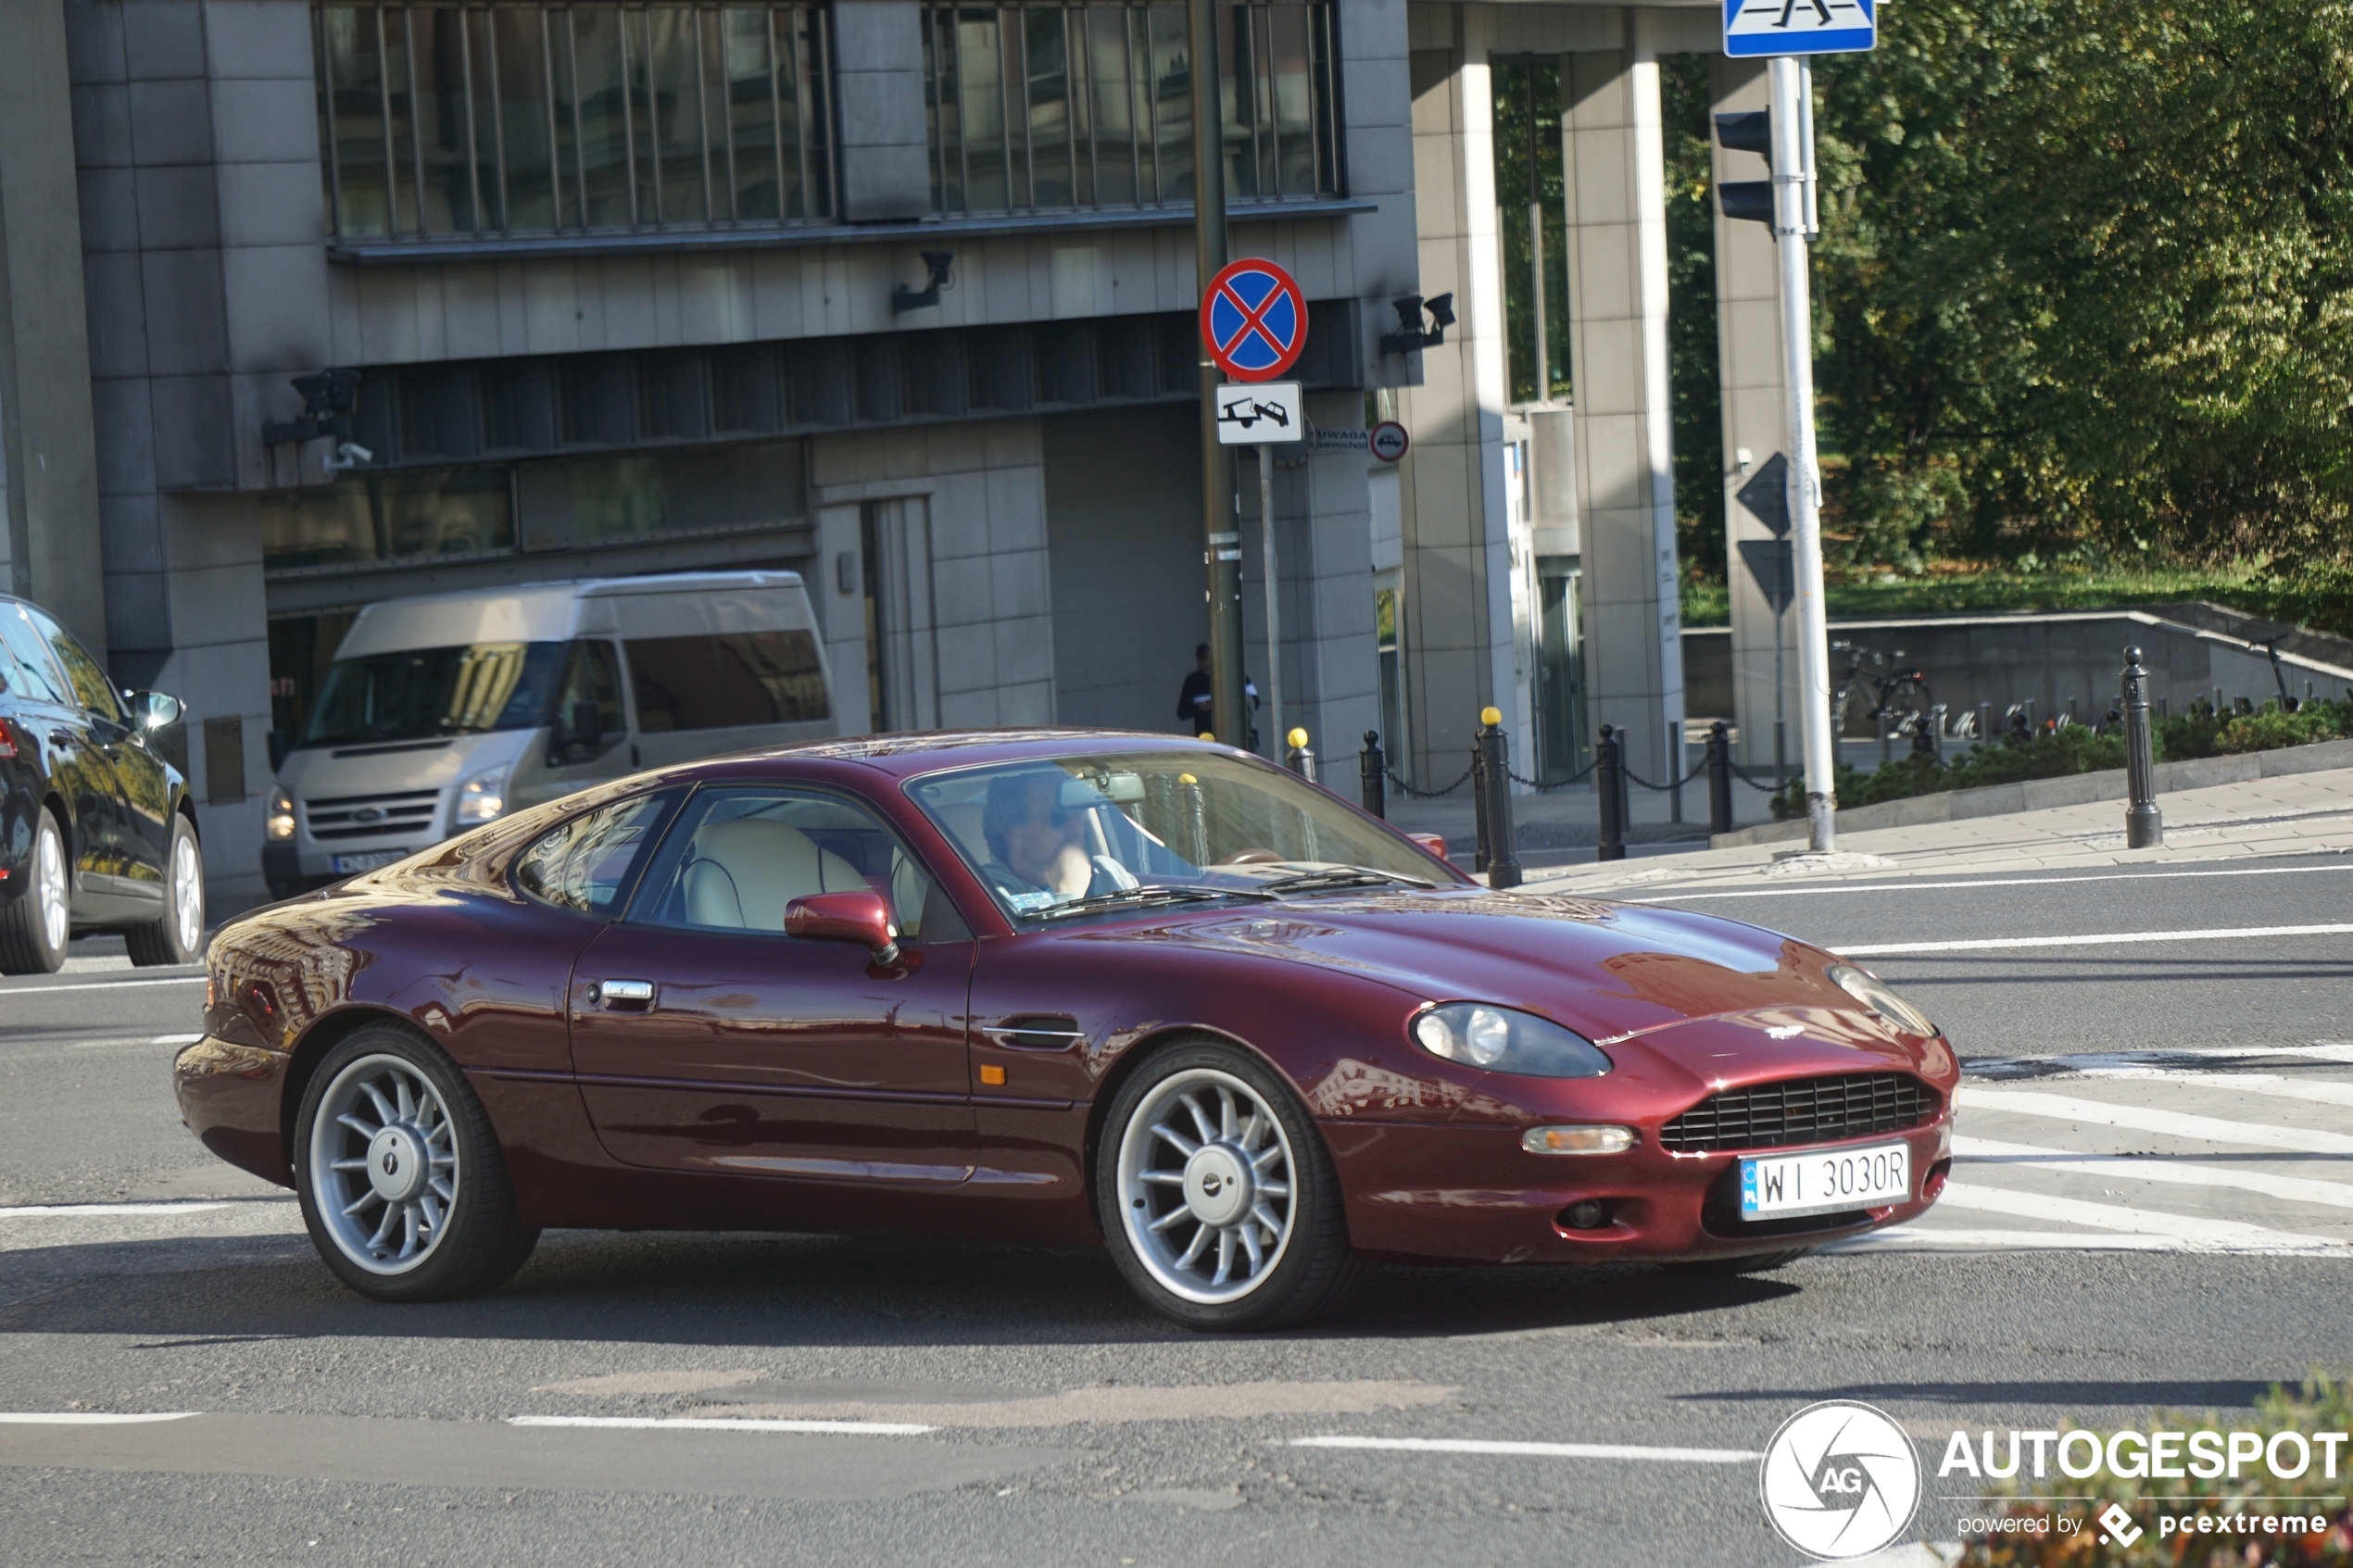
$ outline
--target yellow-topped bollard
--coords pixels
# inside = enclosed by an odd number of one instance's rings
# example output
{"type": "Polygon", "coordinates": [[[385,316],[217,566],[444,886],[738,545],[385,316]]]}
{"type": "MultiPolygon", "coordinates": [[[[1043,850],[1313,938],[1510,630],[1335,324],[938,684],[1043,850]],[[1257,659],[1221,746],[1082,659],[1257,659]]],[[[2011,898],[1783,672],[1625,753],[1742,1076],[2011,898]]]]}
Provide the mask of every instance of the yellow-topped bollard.
{"type": "Polygon", "coordinates": [[[1312,783],[1316,781],[1316,768],[1315,755],[1309,748],[1309,732],[1302,727],[1290,729],[1287,736],[1289,750],[1285,761],[1290,770],[1312,783]]]}
{"type": "Polygon", "coordinates": [[[1502,717],[1500,709],[1491,706],[1480,709],[1479,722],[1484,726],[1491,728],[1500,725],[1502,717]]]}
{"type": "Polygon", "coordinates": [[[1309,743],[1309,733],[1302,727],[1295,727],[1290,731],[1287,738],[1290,746],[1294,748],[1305,748],[1309,743]]]}

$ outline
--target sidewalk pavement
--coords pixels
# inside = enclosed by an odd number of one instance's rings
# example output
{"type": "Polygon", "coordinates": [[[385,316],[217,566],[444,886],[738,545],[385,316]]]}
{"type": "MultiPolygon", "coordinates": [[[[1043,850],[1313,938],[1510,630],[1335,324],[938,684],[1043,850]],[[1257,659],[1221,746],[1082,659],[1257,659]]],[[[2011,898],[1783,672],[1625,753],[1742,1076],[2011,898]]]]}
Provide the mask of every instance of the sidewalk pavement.
{"type": "Polygon", "coordinates": [[[1641,860],[1539,867],[1527,872],[1523,892],[1586,894],[1760,885],[1767,878],[1887,882],[1910,877],[1984,876],[2322,853],[2353,853],[2353,768],[2245,781],[2159,797],[2166,842],[2151,849],[2125,848],[2123,800],[2107,800],[2019,813],[1839,834],[1835,854],[1815,857],[1797,846],[1769,844],[1648,856],[1641,860]]]}

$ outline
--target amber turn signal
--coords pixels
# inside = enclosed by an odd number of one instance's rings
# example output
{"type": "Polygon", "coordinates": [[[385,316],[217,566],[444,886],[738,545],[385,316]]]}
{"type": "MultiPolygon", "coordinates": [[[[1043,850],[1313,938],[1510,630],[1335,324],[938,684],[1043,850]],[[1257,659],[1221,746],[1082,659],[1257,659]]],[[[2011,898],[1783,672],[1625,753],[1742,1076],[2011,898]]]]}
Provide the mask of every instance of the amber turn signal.
{"type": "Polygon", "coordinates": [[[998,1086],[1003,1085],[1007,1081],[1006,1068],[999,1065],[982,1065],[979,1069],[980,1081],[984,1085],[998,1086]]]}
{"type": "Polygon", "coordinates": [[[1631,1149],[1639,1140],[1635,1130],[1625,1126],[1602,1124],[1541,1127],[1529,1129],[1523,1135],[1523,1148],[1531,1153],[1566,1155],[1617,1154],[1631,1149]]]}

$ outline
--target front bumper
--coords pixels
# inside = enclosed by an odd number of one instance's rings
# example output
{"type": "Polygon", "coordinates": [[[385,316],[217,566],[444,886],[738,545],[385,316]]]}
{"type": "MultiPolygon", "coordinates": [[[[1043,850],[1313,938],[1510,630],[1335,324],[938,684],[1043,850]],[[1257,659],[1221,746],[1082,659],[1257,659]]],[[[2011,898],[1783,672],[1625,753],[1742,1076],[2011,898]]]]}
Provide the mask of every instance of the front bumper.
{"type": "Polygon", "coordinates": [[[228,1042],[208,1035],[177,1053],[172,1067],[173,1084],[184,1123],[210,1151],[230,1163],[276,1184],[291,1187],[294,1184],[283,1126],[283,1098],[290,1054],[228,1042]]]}
{"type": "Polygon", "coordinates": [[[1863,1148],[1900,1141],[1910,1147],[1912,1198],[1894,1206],[1747,1223],[1739,1220],[1739,1160],[1800,1152],[1798,1147],[1672,1154],[1659,1148],[1650,1129],[1638,1148],[1617,1156],[1540,1156],[1522,1149],[1517,1128],[1327,1123],[1322,1126],[1347,1198],[1351,1241],[1361,1253],[1398,1261],[1593,1262],[1619,1260],[1662,1261],[1738,1257],[1818,1244],[1916,1218],[1940,1197],[1950,1163],[1952,1118],[1949,1103],[1934,1120],[1910,1129],[1802,1146],[1804,1149],[1863,1148]],[[1565,1211],[1590,1199],[1604,1206],[1606,1220],[1590,1229],[1570,1226],[1565,1211]]]}

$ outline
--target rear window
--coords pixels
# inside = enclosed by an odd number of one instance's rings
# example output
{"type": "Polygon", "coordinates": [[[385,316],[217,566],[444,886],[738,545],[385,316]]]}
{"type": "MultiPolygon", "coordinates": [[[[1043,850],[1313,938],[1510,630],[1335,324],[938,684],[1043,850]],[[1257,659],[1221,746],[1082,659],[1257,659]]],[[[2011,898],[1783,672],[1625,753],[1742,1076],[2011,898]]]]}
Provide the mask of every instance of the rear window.
{"type": "Polygon", "coordinates": [[[806,631],[770,631],[632,640],[626,646],[641,731],[651,733],[791,723],[830,718],[821,658],[812,633],[806,631]]]}

